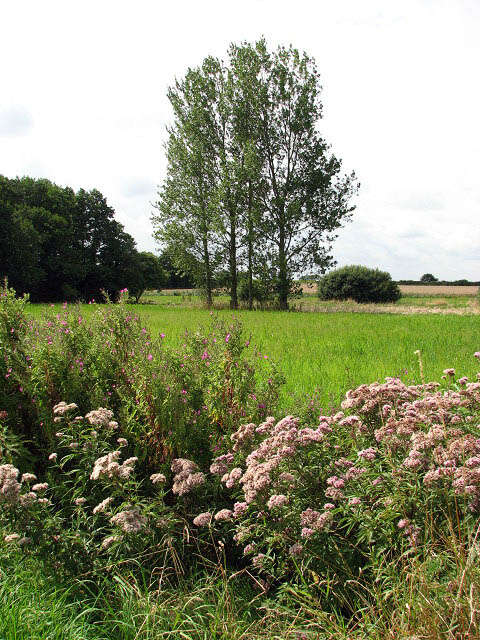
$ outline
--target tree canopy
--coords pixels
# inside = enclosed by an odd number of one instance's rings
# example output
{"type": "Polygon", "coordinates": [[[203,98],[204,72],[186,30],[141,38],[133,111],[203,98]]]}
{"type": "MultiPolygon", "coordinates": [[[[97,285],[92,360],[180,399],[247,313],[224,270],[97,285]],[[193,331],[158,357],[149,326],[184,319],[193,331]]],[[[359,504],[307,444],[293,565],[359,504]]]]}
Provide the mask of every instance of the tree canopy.
{"type": "Polygon", "coordinates": [[[143,291],[146,286],[162,286],[165,278],[157,257],[138,253],[134,240],[114,217],[115,211],[108,205],[104,196],[97,190],[86,191],[81,188],[76,194],[70,187],[61,187],[45,179],[35,179],[27,177],[10,179],[0,175],[0,276],[7,277],[10,284],[19,293],[30,293],[32,300],[41,301],[99,299],[103,290],[113,297],[124,287],[143,291]]]}
{"type": "Polygon", "coordinates": [[[203,288],[208,305],[219,273],[226,272],[232,307],[237,307],[239,272],[246,271],[247,297],[251,306],[255,281],[269,282],[263,289],[270,290],[281,308],[285,308],[296,277],[305,272],[322,273],[334,263],[331,251],[336,229],[348,220],[354,208],[350,203],[359,186],[354,173],[343,174],[340,159],[333,155],[317,128],[322,115],[319,74],[313,59],[291,47],[269,51],[264,40],[252,44],[230,45],[227,63],[215,57],[207,57],[199,67],[190,69],[167,93],[174,113],[167,144],[167,173],[161,187],[153,221],[156,237],[168,250],[177,269],[195,273],[196,285],[203,288]]]}

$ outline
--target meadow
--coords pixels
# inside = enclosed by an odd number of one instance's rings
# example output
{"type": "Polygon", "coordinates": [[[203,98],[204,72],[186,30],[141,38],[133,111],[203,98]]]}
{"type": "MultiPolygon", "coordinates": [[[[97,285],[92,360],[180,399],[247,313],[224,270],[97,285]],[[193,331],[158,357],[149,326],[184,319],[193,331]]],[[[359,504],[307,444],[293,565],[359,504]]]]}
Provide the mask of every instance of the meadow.
{"type": "Polygon", "coordinates": [[[443,295],[430,305],[431,296],[411,296],[395,306],[329,303],[322,314],[320,301],[307,296],[293,304],[311,303],[317,312],[228,311],[225,298],[217,297],[214,311],[205,310],[194,295],[149,295],[144,304],[26,305],[4,290],[0,302],[0,335],[4,349],[0,406],[0,638],[7,640],[162,640],[472,640],[480,635],[480,575],[477,561],[480,532],[480,382],[480,320],[475,297],[443,295]]]}
{"type": "MultiPolygon", "coordinates": [[[[414,352],[421,350],[426,379],[439,379],[446,367],[454,367],[461,375],[472,376],[476,371],[470,355],[480,347],[480,317],[475,313],[470,313],[467,305],[478,304],[475,296],[440,297],[440,313],[412,313],[412,305],[432,309],[432,296],[401,298],[395,312],[385,310],[386,305],[359,305],[353,302],[341,303],[324,303],[328,312],[298,312],[227,310],[227,297],[216,298],[216,307],[213,314],[227,321],[237,317],[262,356],[273,359],[286,379],[280,403],[285,411],[290,411],[308,395],[314,394],[322,408],[329,409],[337,406],[347,390],[360,384],[384,380],[386,376],[398,377],[407,383],[420,383],[418,359],[414,352]],[[464,313],[454,313],[460,308],[464,313]]],[[[203,308],[199,298],[192,295],[164,296],[146,296],[146,304],[129,305],[154,335],[165,334],[165,343],[172,346],[181,346],[185,331],[191,332],[208,325],[212,316],[212,312],[203,308]]],[[[43,305],[31,305],[31,311],[37,318],[50,307],[43,305]]],[[[81,305],[82,313],[87,317],[98,305],[81,305]]],[[[63,305],[55,305],[55,311],[60,312],[63,305]]],[[[322,302],[313,297],[313,302],[319,306],[322,302]]],[[[308,297],[299,301],[306,304],[310,301],[308,297]]]]}

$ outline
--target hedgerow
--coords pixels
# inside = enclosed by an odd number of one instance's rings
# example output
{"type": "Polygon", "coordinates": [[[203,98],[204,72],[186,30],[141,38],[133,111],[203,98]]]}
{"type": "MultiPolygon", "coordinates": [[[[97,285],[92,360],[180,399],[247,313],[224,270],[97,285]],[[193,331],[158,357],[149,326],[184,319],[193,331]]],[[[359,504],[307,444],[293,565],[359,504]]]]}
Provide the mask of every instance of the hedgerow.
{"type": "Polygon", "coordinates": [[[52,406],[65,399],[78,405],[80,412],[86,413],[94,407],[101,406],[114,411],[121,425],[122,433],[140,444],[149,465],[192,453],[208,463],[211,445],[219,447],[222,439],[235,429],[238,421],[261,419],[276,409],[279,390],[284,380],[271,359],[267,359],[258,352],[238,321],[224,323],[212,315],[210,331],[185,332],[183,344],[177,349],[165,347],[163,332],[153,337],[126,302],[129,292],[123,291],[119,303],[98,305],[87,323],[78,306],[64,304],[62,312],[56,313],[52,308],[38,323],[27,315],[28,298],[16,298],[14,292],[4,287],[0,294],[0,339],[2,350],[0,361],[0,408],[3,422],[14,432],[29,441],[31,452],[40,459],[54,443],[55,426],[52,417],[52,406]]]}

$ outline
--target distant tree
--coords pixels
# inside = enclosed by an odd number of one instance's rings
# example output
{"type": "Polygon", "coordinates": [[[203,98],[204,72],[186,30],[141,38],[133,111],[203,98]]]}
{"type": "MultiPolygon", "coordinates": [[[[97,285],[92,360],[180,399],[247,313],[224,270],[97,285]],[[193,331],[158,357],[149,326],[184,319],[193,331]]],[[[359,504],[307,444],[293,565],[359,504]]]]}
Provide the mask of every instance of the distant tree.
{"type": "Polygon", "coordinates": [[[168,275],[161,265],[158,257],[149,252],[138,252],[132,264],[135,272],[131,274],[129,292],[135,299],[137,304],[146,289],[162,289],[168,280],[168,275]]]}
{"type": "Polygon", "coordinates": [[[431,283],[438,282],[438,278],[436,278],[433,274],[429,273],[425,273],[420,279],[420,282],[425,283],[431,283]]]}
{"type": "Polygon", "coordinates": [[[168,248],[165,248],[161,253],[158,258],[160,265],[167,275],[167,280],[164,285],[164,288],[169,289],[190,289],[195,288],[195,282],[191,273],[179,273],[174,265],[171,254],[168,248]]]}
{"type": "Polygon", "coordinates": [[[114,211],[107,203],[103,195],[98,190],[86,191],[81,189],[76,193],[68,187],[61,187],[47,180],[26,177],[11,179],[0,176],[0,276],[7,276],[10,283],[19,293],[30,293],[32,301],[50,301],[62,299],[77,300],[100,296],[102,288],[114,296],[116,291],[129,285],[128,279],[137,275],[132,265],[137,253],[134,239],[124,231],[123,226],[114,219],[114,211]]]}

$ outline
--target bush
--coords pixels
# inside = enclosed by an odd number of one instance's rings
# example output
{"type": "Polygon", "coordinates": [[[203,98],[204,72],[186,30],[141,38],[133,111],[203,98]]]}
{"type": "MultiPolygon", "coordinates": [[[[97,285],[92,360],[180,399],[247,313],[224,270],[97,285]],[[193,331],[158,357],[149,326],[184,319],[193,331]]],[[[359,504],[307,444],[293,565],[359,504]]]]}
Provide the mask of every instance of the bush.
{"type": "Polygon", "coordinates": [[[400,289],[387,272],[383,272],[377,269],[371,269],[360,265],[344,266],[327,274],[319,282],[318,289],[319,297],[324,300],[336,299],[341,300],[352,299],[359,303],[380,302],[396,302],[401,296],[400,289]]]}
{"type": "Polygon", "coordinates": [[[436,283],[438,282],[438,278],[434,276],[434,275],[430,273],[426,273],[420,278],[420,282],[426,284],[436,283]]]}

